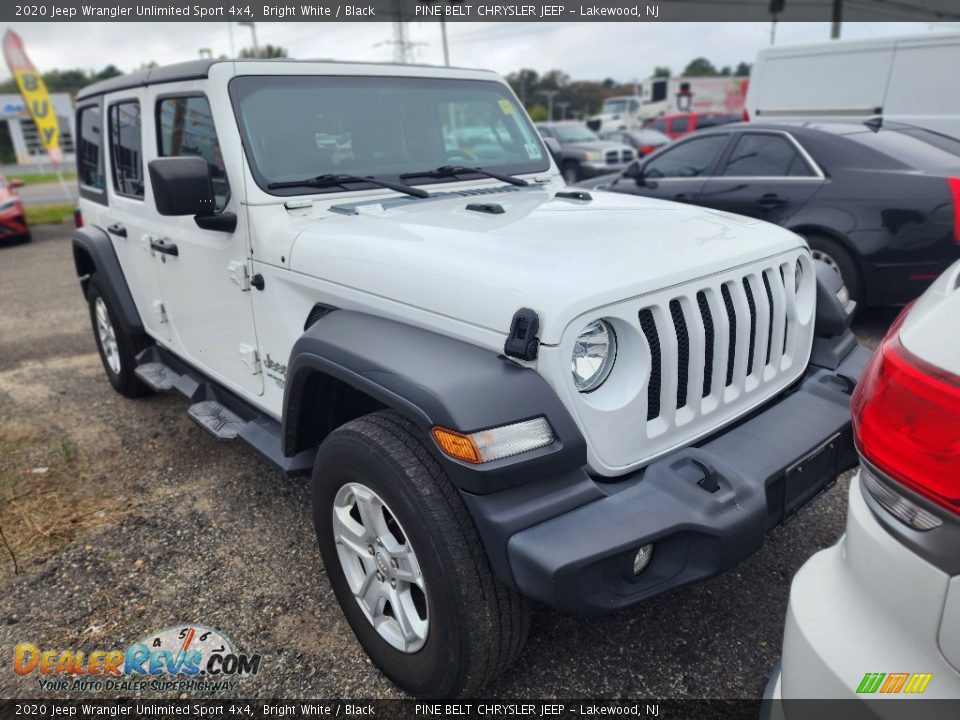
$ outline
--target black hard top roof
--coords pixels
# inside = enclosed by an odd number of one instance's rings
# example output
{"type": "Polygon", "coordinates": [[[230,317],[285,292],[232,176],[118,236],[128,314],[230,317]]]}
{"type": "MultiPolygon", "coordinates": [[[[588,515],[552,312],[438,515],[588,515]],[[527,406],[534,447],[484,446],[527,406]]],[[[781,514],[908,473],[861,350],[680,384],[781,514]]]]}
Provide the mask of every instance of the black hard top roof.
{"type": "Polygon", "coordinates": [[[94,83],[81,89],[76,96],[77,101],[116,91],[150,85],[208,78],[211,67],[215,64],[225,62],[268,62],[317,63],[382,66],[387,65],[400,65],[404,67],[431,67],[441,70],[477,70],[473,68],[438,66],[426,64],[403,64],[383,62],[337,61],[326,59],[304,59],[278,58],[270,59],[239,58],[227,60],[200,59],[137,71],[94,83]]]}

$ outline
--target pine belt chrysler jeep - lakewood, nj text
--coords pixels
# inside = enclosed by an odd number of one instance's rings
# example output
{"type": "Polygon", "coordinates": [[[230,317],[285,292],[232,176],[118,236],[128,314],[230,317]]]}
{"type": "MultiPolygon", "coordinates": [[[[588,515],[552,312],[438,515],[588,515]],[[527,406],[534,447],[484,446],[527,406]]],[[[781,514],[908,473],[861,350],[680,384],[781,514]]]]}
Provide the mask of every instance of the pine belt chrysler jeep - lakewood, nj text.
{"type": "Polygon", "coordinates": [[[313,517],[324,564],[341,607],[361,644],[386,675],[413,695],[448,696],[474,693],[512,661],[526,638],[530,597],[574,613],[613,611],[730,568],[760,548],[766,534],[857,462],[850,431],[850,394],[868,358],[848,329],[853,308],[837,275],[815,264],[802,238],[777,226],[717,211],[637,197],[568,188],[517,98],[496,74],[469,69],[284,61],[201,61],[140,72],[91,85],[76,97],[81,217],[72,246],[104,368],[114,389],[127,396],[175,389],[189,399],[188,415],[219,439],[242,439],[288,474],[312,474],[313,517]]]}

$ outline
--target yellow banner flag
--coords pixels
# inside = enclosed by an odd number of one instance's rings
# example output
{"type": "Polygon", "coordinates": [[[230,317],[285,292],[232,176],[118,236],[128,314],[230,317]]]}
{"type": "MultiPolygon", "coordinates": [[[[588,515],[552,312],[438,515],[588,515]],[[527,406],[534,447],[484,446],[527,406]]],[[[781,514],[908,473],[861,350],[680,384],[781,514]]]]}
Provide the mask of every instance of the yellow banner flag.
{"type": "Polygon", "coordinates": [[[7,29],[3,39],[3,51],[8,65],[37,129],[42,142],[52,163],[56,165],[62,161],[59,126],[55,109],[42,77],[31,62],[25,52],[22,39],[15,31],[7,29]]]}

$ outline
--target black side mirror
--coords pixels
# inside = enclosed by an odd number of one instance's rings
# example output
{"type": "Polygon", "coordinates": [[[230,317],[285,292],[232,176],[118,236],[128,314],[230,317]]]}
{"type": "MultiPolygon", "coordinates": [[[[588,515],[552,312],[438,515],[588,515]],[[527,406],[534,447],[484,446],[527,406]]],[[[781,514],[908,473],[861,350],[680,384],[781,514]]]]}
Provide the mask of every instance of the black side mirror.
{"type": "Polygon", "coordinates": [[[217,213],[212,181],[208,163],[204,158],[196,156],[178,156],[154,159],[148,165],[157,210],[161,215],[172,216],[193,215],[198,226],[205,229],[233,232],[236,228],[237,220],[235,213],[217,213]]]}
{"type": "Polygon", "coordinates": [[[641,186],[645,184],[642,169],[639,162],[632,162],[624,171],[622,176],[635,180],[636,184],[641,186]]]}
{"type": "Polygon", "coordinates": [[[555,161],[559,165],[562,159],[562,149],[558,140],[551,137],[547,137],[542,140],[555,161]]]}

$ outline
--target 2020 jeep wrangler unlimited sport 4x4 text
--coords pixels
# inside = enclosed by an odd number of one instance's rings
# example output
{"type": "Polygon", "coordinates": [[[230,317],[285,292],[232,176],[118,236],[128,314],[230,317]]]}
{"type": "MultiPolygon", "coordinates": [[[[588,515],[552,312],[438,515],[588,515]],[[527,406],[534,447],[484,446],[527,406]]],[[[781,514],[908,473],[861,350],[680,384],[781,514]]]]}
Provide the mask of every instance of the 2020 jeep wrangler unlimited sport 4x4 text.
{"type": "Polygon", "coordinates": [[[493,73],[462,69],[285,61],[200,61],[135,73],[89,86],[76,98],[81,221],[73,242],[76,266],[108,380],[124,396],[175,389],[189,398],[189,415],[219,439],[242,439],[288,474],[312,474],[313,517],[322,558],[343,612],[369,656],[397,685],[416,695],[451,696],[474,693],[516,658],[528,630],[529,598],[582,614],[611,611],[727,569],[757,550],[768,532],[855,463],[848,399],[867,358],[849,330],[852,308],[836,275],[817,267],[801,237],[772,225],[711,210],[617,194],[569,189],[509,86],[493,73]]]}

